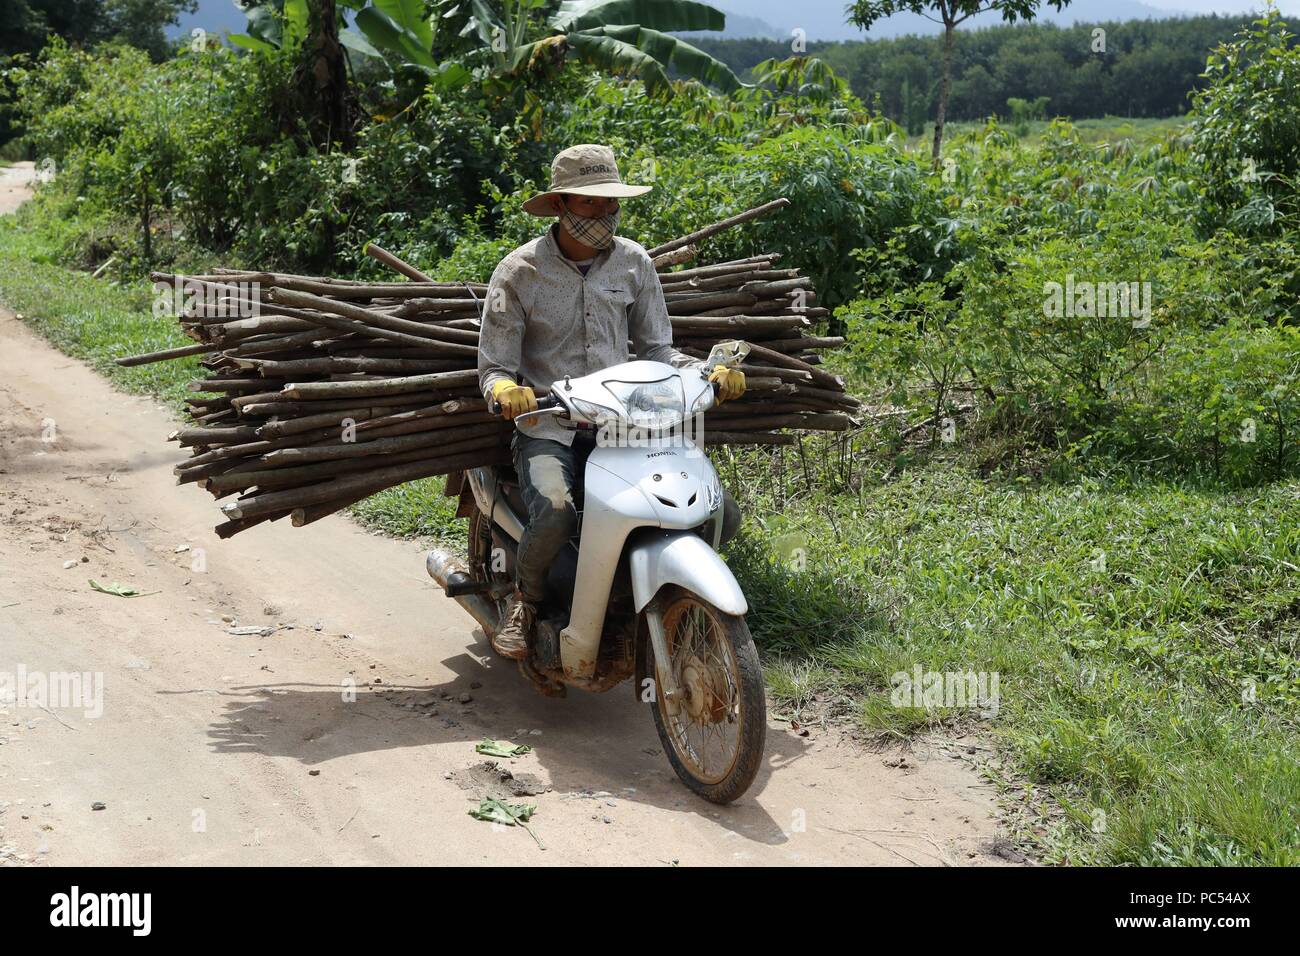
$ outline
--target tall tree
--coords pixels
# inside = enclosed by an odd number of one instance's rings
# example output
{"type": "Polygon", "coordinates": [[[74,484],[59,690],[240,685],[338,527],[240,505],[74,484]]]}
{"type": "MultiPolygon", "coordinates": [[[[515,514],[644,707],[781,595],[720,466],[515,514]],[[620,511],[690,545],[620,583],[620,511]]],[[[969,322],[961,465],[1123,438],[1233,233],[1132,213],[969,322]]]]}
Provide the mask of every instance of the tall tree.
{"type": "MultiPolygon", "coordinates": [[[[951,82],[953,55],[956,27],[971,17],[981,13],[993,11],[1000,12],[1004,21],[1032,20],[1044,0],[855,0],[847,9],[849,22],[865,30],[878,20],[900,12],[911,12],[943,24],[942,68],[932,151],[932,157],[935,163],[939,161],[951,82]]],[[[1071,0],[1045,0],[1059,12],[1071,0]]]]}
{"type": "Polygon", "coordinates": [[[349,149],[352,143],[351,126],[348,120],[348,86],[345,57],[339,39],[339,13],[334,0],[309,0],[307,7],[307,33],[295,75],[300,96],[307,110],[306,117],[311,138],[319,147],[326,148],[336,142],[349,149]]]}
{"type": "Polygon", "coordinates": [[[148,52],[157,62],[171,54],[171,45],[164,32],[165,27],[176,24],[181,13],[194,12],[198,0],[4,0],[0,5],[0,56],[16,53],[35,53],[43,47],[48,35],[57,35],[71,43],[86,46],[109,39],[118,39],[148,52]]]}
{"type": "Polygon", "coordinates": [[[174,44],[166,35],[165,28],[177,24],[181,13],[192,13],[198,8],[197,0],[106,0],[101,6],[104,32],[148,53],[155,62],[160,62],[172,55],[174,44]]]}
{"type": "Polygon", "coordinates": [[[349,116],[351,94],[343,45],[349,45],[349,35],[340,31],[346,25],[341,8],[355,9],[365,4],[363,0],[232,0],[247,18],[247,33],[229,36],[233,44],[256,53],[269,53],[277,49],[291,52],[296,59],[293,85],[296,96],[296,114],[303,122],[313,144],[325,150],[336,144],[349,149],[352,143],[352,128],[349,116]]]}

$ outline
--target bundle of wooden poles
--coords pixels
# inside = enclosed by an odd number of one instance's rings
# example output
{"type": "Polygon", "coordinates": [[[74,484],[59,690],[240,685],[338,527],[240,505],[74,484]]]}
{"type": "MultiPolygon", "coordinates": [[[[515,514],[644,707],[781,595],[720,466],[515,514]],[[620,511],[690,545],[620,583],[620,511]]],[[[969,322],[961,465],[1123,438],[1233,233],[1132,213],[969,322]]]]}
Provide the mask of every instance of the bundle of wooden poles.
{"type": "MultiPolygon", "coordinates": [[[[197,394],[187,402],[193,422],[170,435],[192,454],[175,469],[179,483],[197,483],[218,499],[237,496],[220,507],[226,519],[216,530],[224,538],[265,521],[288,517],[300,527],[401,482],[505,462],[513,426],[490,414],[477,386],[477,344],[486,286],[476,282],[437,282],[372,243],[366,252],[404,276],[403,281],[373,282],[222,269],[201,277],[153,273],[153,281],[204,292],[178,314],[182,327],[195,344],[116,360],[124,367],[200,354],[208,375],[189,386],[197,394]]],[[[691,264],[703,239],[788,204],[781,198],[649,250],[660,276],[678,350],[703,359],[716,342],[740,338],[751,346],[744,366],[748,389],[741,399],[718,406],[706,415],[704,437],[708,444],[790,444],[796,430],[845,430],[858,403],[844,392],[842,380],[820,368],[819,350],[840,346],[843,339],[812,335],[812,324],[825,315],[808,278],[778,266],[779,253],[704,265],[691,264]]]]}

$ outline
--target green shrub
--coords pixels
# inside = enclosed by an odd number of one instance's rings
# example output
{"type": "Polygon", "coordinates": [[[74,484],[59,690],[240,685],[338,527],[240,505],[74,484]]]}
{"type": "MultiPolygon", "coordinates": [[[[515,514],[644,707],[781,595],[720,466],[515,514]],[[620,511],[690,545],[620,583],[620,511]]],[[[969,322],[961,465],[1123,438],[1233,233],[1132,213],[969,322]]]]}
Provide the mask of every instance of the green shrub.
{"type": "MultiPolygon", "coordinates": [[[[1266,247],[1227,235],[1200,242],[1190,223],[1152,214],[1158,203],[1117,177],[1099,199],[1063,197],[1060,222],[1033,212],[983,225],[979,242],[959,242],[966,256],[941,281],[895,285],[887,292],[859,300],[841,313],[850,331],[855,364],[894,402],[940,420],[960,401],[979,396],[986,406],[975,436],[1018,430],[1022,456],[1033,445],[1074,459],[1096,452],[1165,469],[1200,471],[1240,483],[1295,473],[1297,340],[1288,324],[1285,275],[1296,268],[1295,253],[1283,242],[1266,247]],[[1096,224],[1083,234],[1065,225],[1084,214],[1096,224]]],[[[983,215],[997,208],[992,192],[969,205],[983,215]]],[[[883,275],[889,275],[896,248],[876,256],[883,275]]],[[[1084,191],[1086,183],[1071,185],[1070,192],[1084,191]]]]}
{"type": "Polygon", "coordinates": [[[469,94],[451,101],[430,92],[396,117],[377,117],[361,130],[353,153],[322,153],[310,145],[284,102],[294,64],[289,54],[239,55],[221,47],[187,52],[156,66],[136,50],[112,47],[95,57],[55,41],[38,62],[11,72],[31,149],[54,160],[59,172],[52,189],[82,199],[77,213],[88,223],[113,224],[121,274],[139,274],[178,251],[167,244],[172,238],[222,254],[230,261],[261,267],[344,273],[352,271],[363,244],[372,239],[425,263],[450,252],[461,237],[459,222],[484,202],[486,182],[509,186],[515,137],[496,126],[485,105],[469,94]]]}
{"type": "Polygon", "coordinates": [[[1208,85],[1193,100],[1192,153],[1201,170],[1205,203],[1200,221],[1208,228],[1225,225],[1247,234],[1277,235],[1285,229],[1300,230],[1300,65],[1300,48],[1276,10],[1271,10],[1234,40],[1213,50],[1207,62],[1208,85]]]}

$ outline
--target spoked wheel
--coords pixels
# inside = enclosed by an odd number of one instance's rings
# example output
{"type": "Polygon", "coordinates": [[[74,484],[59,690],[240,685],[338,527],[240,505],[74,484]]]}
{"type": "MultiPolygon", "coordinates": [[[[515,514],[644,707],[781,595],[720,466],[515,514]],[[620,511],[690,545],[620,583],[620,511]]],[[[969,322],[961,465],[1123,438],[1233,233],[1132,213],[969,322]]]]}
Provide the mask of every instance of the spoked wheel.
{"type": "Polygon", "coordinates": [[[498,621],[503,619],[508,606],[513,576],[511,572],[498,566],[499,562],[494,562],[492,551],[491,525],[486,516],[475,507],[469,516],[467,548],[470,571],[479,580],[486,580],[492,583],[493,591],[503,593],[501,597],[486,595],[487,600],[496,606],[498,621]]]}
{"type": "Polygon", "coordinates": [[[740,797],[751,784],[762,761],[766,730],[764,684],[753,641],[743,616],[726,615],[692,592],[676,587],[663,600],[663,622],[672,671],[681,694],[674,714],[662,692],[655,694],[654,717],[658,733],[674,771],[690,789],[711,802],[726,804],[740,797]]]}

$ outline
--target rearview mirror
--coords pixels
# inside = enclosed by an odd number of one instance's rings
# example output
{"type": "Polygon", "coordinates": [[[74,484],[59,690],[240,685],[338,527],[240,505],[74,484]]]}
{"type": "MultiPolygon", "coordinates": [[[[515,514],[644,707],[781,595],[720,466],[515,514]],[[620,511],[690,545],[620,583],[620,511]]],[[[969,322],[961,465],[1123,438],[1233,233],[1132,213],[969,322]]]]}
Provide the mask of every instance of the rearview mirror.
{"type": "Polygon", "coordinates": [[[749,343],[739,340],[727,340],[714,345],[705,363],[707,372],[719,367],[733,368],[743,363],[750,351],[749,343]]]}

